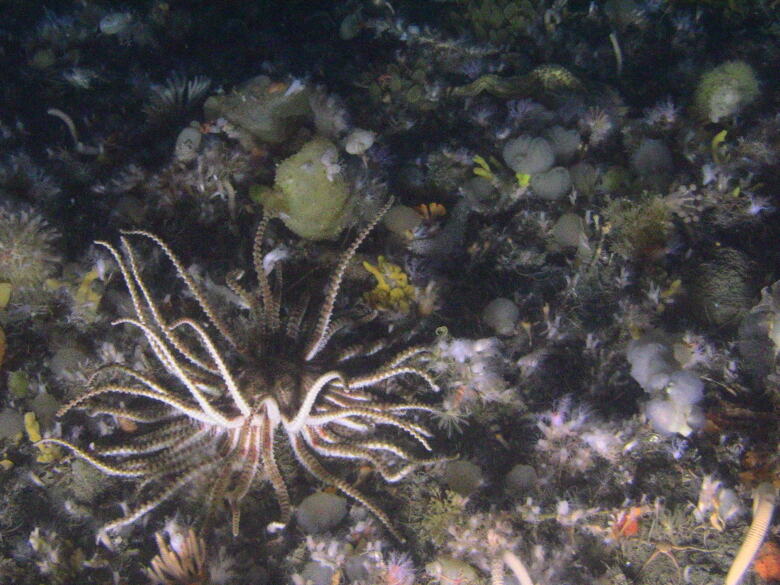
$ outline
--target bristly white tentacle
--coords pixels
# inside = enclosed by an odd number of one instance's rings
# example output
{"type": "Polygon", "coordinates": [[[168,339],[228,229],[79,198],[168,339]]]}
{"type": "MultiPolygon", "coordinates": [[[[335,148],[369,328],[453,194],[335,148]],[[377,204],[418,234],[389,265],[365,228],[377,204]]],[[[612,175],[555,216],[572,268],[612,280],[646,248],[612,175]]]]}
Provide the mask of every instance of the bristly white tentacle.
{"type": "Polygon", "coordinates": [[[394,527],[388,516],[375,504],[350,484],[328,471],[313,454],[302,437],[297,437],[290,442],[297,460],[316,478],[323,482],[334,486],[370,510],[399,542],[405,542],[404,538],[394,527]]]}
{"type": "Polygon", "coordinates": [[[178,257],[162,240],[153,234],[142,230],[121,231],[122,235],[135,235],[144,237],[150,239],[158,246],[173,265],[177,274],[183,281],[208,319],[220,333],[233,347],[237,347],[237,343],[228,328],[213,308],[200,288],[188,273],[178,257]]]}
{"type": "Polygon", "coordinates": [[[141,302],[139,293],[135,281],[130,272],[122,255],[109,243],[102,241],[97,241],[94,243],[107,249],[113,258],[119,268],[126,286],[131,296],[132,303],[137,317],[142,323],[149,324],[150,320],[148,315],[141,302]]]}
{"type": "Polygon", "coordinates": [[[139,271],[133,250],[126,237],[122,237],[121,240],[123,248],[133,279],[134,285],[138,287],[144,297],[146,308],[152,316],[151,323],[158,328],[162,333],[165,340],[189,361],[198,367],[210,373],[215,374],[213,368],[199,359],[185,346],[184,342],[175,335],[175,325],[168,325],[159,310],[139,271]]]}
{"type": "Polygon", "coordinates": [[[426,438],[432,434],[421,426],[404,420],[390,414],[378,412],[367,408],[349,408],[330,413],[311,415],[308,420],[307,426],[312,427],[322,426],[336,421],[347,420],[351,418],[368,420],[376,423],[395,427],[407,433],[420,443],[428,451],[432,450],[426,438]]]}
{"type": "Polygon", "coordinates": [[[147,398],[169,406],[179,413],[197,421],[213,425],[225,421],[225,428],[230,428],[236,425],[214,410],[215,417],[190,404],[169,394],[162,394],[148,389],[108,384],[98,387],[83,394],[66,405],[69,410],[88,400],[107,394],[117,394],[147,398]]]}
{"type": "Polygon", "coordinates": [[[439,392],[439,387],[430,375],[418,368],[410,366],[401,366],[393,368],[379,371],[363,376],[350,379],[350,387],[357,389],[372,386],[388,379],[404,374],[413,374],[423,379],[434,392],[439,392]]]}
{"type": "Polygon", "coordinates": [[[236,425],[230,423],[229,419],[220,412],[213,406],[197,385],[183,369],[173,356],[168,348],[160,338],[150,328],[138,321],[131,319],[120,319],[115,323],[125,323],[134,325],[142,329],[160,362],[171,367],[171,373],[177,377],[187,389],[196,401],[204,413],[211,421],[224,427],[229,428],[236,425]]]}
{"type": "Polygon", "coordinates": [[[191,319],[181,319],[177,324],[188,326],[197,334],[209,355],[216,365],[222,380],[225,384],[234,402],[244,416],[250,416],[252,409],[244,398],[239,389],[237,383],[211,338],[203,328],[196,322],[191,319]]]}
{"type": "Polygon", "coordinates": [[[328,331],[335,303],[345,271],[360,245],[390,208],[393,202],[391,197],[372,221],[361,230],[357,237],[342,255],[335,269],[326,289],[325,299],[319,313],[319,318],[312,337],[305,352],[306,361],[312,360],[324,346],[328,337],[328,331]]]}
{"type": "Polygon", "coordinates": [[[273,295],[268,276],[265,271],[263,253],[263,242],[266,230],[271,217],[267,213],[261,220],[258,226],[253,243],[253,262],[261,298],[264,315],[262,326],[267,327],[272,332],[277,330],[279,325],[280,303],[273,295]]]}
{"type": "Polygon", "coordinates": [[[202,462],[169,484],[161,493],[132,510],[125,516],[104,526],[102,530],[106,532],[110,532],[115,531],[134,522],[169,499],[187,485],[208,471],[212,467],[220,462],[220,458],[213,458],[202,462]]]}
{"type": "Polygon", "coordinates": [[[307,422],[311,414],[312,409],[319,394],[327,385],[337,379],[343,386],[348,387],[345,379],[339,371],[332,371],[324,374],[317,378],[314,383],[310,386],[296,415],[293,419],[285,424],[286,429],[288,433],[297,433],[307,422]]]}

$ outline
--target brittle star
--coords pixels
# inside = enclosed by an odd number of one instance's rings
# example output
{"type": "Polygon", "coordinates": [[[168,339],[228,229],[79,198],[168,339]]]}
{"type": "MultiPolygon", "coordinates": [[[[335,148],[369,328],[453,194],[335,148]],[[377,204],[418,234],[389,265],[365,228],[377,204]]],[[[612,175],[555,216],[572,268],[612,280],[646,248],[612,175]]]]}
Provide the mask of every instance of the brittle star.
{"type": "Polygon", "coordinates": [[[681,546],[666,542],[655,543],[655,548],[651,556],[647,559],[639,570],[640,575],[646,568],[658,555],[662,554],[666,556],[671,560],[677,571],[678,580],[682,580],[683,575],[683,571],[673,554],[673,551],[687,551],[689,550],[708,553],[715,551],[689,546],[681,546]]]}

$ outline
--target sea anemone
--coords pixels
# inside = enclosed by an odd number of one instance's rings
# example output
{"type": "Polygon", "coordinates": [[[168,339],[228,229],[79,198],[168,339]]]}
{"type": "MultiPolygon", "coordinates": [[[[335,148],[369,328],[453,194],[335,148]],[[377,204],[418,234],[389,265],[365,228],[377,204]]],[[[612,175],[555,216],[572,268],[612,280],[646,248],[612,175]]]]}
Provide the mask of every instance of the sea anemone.
{"type": "Polygon", "coordinates": [[[52,275],[60,259],[52,243],[59,236],[54,230],[48,227],[46,221],[38,214],[30,210],[15,211],[7,207],[0,207],[0,282],[8,282],[14,287],[30,287],[42,284],[44,280],[52,275]]]}

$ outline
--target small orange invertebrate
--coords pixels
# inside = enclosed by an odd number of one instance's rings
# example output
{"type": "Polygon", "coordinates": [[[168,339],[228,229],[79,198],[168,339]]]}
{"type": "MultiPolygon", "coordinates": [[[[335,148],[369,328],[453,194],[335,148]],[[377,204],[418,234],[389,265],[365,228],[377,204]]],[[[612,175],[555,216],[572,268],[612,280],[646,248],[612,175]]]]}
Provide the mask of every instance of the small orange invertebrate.
{"type": "Polygon", "coordinates": [[[432,203],[422,204],[415,206],[414,209],[425,221],[430,221],[442,217],[446,215],[446,208],[441,204],[433,202],[432,203]]]}
{"type": "Polygon", "coordinates": [[[274,82],[269,85],[267,89],[267,94],[273,94],[285,91],[288,89],[288,84],[285,82],[274,82]]]}
{"type": "Polygon", "coordinates": [[[771,582],[774,581],[780,581],[780,545],[773,541],[768,541],[763,544],[754,562],[754,570],[763,580],[771,582]]]}
{"type": "Polygon", "coordinates": [[[392,78],[392,74],[381,74],[376,78],[376,82],[378,83],[380,87],[383,87],[388,86],[392,78]]]}
{"type": "Polygon", "coordinates": [[[639,521],[644,513],[648,511],[646,506],[634,506],[627,510],[621,511],[618,515],[610,530],[610,538],[613,540],[635,536],[639,531],[640,526],[639,521]]]}

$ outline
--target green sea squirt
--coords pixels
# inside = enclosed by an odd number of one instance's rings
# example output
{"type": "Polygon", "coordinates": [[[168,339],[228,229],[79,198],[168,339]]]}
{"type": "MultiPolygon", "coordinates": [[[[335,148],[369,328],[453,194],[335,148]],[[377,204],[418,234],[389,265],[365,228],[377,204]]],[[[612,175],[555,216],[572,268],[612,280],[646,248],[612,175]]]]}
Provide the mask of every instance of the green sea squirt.
{"type": "Polygon", "coordinates": [[[277,214],[289,229],[303,238],[313,240],[335,239],[351,216],[351,200],[349,188],[338,161],[338,147],[325,138],[315,138],[303,146],[300,151],[280,163],[277,169],[273,188],[254,186],[250,192],[252,198],[260,202],[267,213],[277,214]]]}

